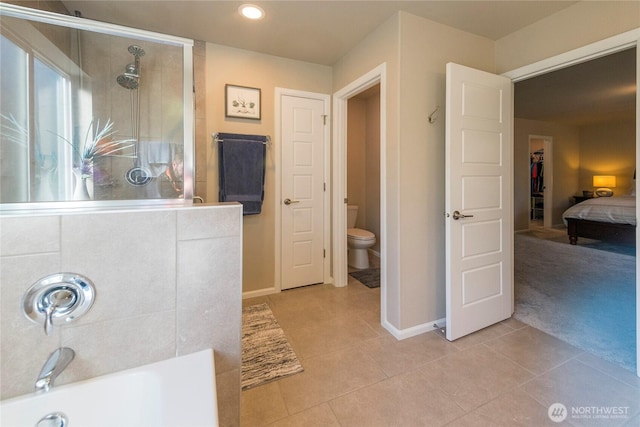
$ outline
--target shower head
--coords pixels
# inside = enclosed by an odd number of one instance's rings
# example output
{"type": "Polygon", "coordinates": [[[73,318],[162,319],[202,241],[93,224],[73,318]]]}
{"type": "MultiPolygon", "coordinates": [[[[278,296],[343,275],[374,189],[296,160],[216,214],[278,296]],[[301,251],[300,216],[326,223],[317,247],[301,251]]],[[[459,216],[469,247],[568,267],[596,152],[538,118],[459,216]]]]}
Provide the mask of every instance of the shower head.
{"type": "Polygon", "coordinates": [[[138,58],[145,55],[145,53],[144,49],[139,46],[135,45],[132,45],[128,47],[128,51],[137,58],[138,58]]]}
{"type": "Polygon", "coordinates": [[[130,74],[137,76],[138,76],[138,68],[136,64],[134,63],[129,63],[125,68],[125,73],[130,74]]]}
{"type": "Polygon", "coordinates": [[[127,73],[117,76],[117,81],[119,85],[120,85],[126,89],[133,90],[138,89],[139,84],[138,75],[127,73]]]}
{"type": "Polygon", "coordinates": [[[135,62],[127,65],[125,69],[125,73],[117,77],[117,83],[126,89],[133,90],[138,89],[139,85],[139,77],[140,63],[139,58],[145,55],[144,49],[139,46],[135,45],[128,46],[128,50],[135,58],[135,62]]]}

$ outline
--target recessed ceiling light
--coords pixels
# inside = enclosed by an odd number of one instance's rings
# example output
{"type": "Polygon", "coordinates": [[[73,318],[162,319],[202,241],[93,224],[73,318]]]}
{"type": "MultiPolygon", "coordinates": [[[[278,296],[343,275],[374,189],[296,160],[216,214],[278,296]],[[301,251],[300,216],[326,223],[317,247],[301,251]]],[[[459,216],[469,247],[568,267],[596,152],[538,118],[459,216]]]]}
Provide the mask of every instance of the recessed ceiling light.
{"type": "Polygon", "coordinates": [[[264,10],[258,6],[251,4],[244,4],[240,6],[238,10],[241,15],[249,19],[256,20],[262,19],[265,15],[264,10]]]}

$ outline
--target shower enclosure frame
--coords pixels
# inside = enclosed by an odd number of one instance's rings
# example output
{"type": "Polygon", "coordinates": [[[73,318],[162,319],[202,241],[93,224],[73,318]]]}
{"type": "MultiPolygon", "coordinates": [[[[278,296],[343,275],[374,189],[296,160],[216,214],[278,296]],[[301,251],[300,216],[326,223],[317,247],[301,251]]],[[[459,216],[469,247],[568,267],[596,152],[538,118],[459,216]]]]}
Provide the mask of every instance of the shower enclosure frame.
{"type": "Polygon", "coordinates": [[[131,199],[75,201],[0,203],[0,213],[23,212],[27,210],[42,209],[93,208],[108,207],[193,204],[194,176],[194,163],[195,131],[193,81],[193,40],[149,31],[72,16],[59,14],[0,2],[0,18],[4,16],[51,24],[73,29],[176,46],[182,48],[183,70],[182,106],[184,175],[183,180],[184,187],[183,198],[175,199],[131,199]]]}

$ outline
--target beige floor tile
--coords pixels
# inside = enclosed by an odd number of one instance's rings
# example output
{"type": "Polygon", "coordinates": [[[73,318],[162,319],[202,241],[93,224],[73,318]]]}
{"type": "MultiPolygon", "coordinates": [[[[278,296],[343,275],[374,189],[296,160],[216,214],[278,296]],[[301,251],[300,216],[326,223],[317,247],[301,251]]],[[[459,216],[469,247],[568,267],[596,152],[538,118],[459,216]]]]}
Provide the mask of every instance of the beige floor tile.
{"type": "Polygon", "coordinates": [[[398,342],[380,324],[380,289],[371,289],[352,280],[346,288],[336,288],[331,285],[316,285],[243,301],[243,307],[267,301],[305,368],[302,373],[243,392],[241,404],[241,427],[324,426],[435,426],[452,422],[452,426],[550,426],[547,412],[551,403],[562,402],[570,411],[573,405],[613,405],[629,407],[627,417],[611,420],[569,419],[558,425],[640,425],[640,380],[632,373],[586,353],[575,354],[572,346],[557,341],[512,318],[450,343],[436,331],[398,342]]]}
{"type": "Polygon", "coordinates": [[[241,427],[258,427],[265,426],[277,420],[288,417],[288,413],[277,382],[272,382],[261,386],[244,391],[241,395],[241,411],[240,423],[241,427]]]}
{"type": "Polygon", "coordinates": [[[327,402],[323,404],[313,407],[278,421],[268,426],[269,427],[340,427],[340,424],[327,402]]]}
{"type": "Polygon", "coordinates": [[[370,289],[355,280],[352,282],[350,281],[348,286],[339,288],[322,288],[323,292],[316,293],[316,298],[325,305],[325,308],[336,313],[352,312],[367,310],[366,311],[379,308],[380,304],[380,289],[370,289]]]}
{"type": "Polygon", "coordinates": [[[444,357],[422,366],[420,370],[424,372],[424,378],[434,389],[439,389],[466,411],[470,411],[493,399],[506,391],[524,383],[533,377],[534,375],[505,357],[483,345],[479,345],[444,357]]]}
{"type": "Polygon", "coordinates": [[[311,286],[287,290],[286,290],[276,294],[272,294],[268,296],[270,306],[272,310],[285,309],[298,309],[308,305],[313,305],[318,302],[317,295],[323,291],[323,285],[315,285],[311,286]]]}
{"type": "MultiPolygon", "coordinates": [[[[471,334],[467,335],[452,342],[457,348],[461,350],[469,348],[499,337],[514,331],[512,327],[502,323],[498,323],[487,327],[471,334]]],[[[445,337],[445,333],[443,333],[441,329],[437,329],[435,332],[439,334],[440,336],[445,337]]]]}
{"type": "Polygon", "coordinates": [[[324,308],[323,304],[316,302],[307,302],[303,304],[294,301],[288,306],[279,305],[273,307],[271,300],[269,304],[278,322],[285,331],[292,328],[300,328],[311,327],[319,323],[332,319],[336,315],[329,310],[324,308]]]}
{"type": "Polygon", "coordinates": [[[301,373],[279,380],[280,389],[289,413],[294,414],[360,388],[380,381],[386,378],[384,372],[370,357],[360,350],[354,348],[329,353],[304,360],[303,365],[305,370],[301,373]]]}
{"type": "Polygon", "coordinates": [[[530,327],[526,327],[503,336],[494,340],[488,341],[486,345],[509,358],[527,369],[537,374],[541,374],[553,368],[582,353],[582,350],[579,349],[539,330],[530,327]]]}
{"type": "Polygon", "coordinates": [[[519,426],[530,427],[557,426],[558,424],[550,419],[548,415],[548,408],[542,405],[521,390],[518,389],[505,392],[493,400],[482,406],[472,411],[448,425],[448,427],[476,427],[494,426],[515,427],[519,426]]]}
{"type": "Polygon", "coordinates": [[[283,328],[292,327],[298,328],[312,325],[316,323],[342,317],[353,316],[375,310],[380,310],[379,293],[372,292],[364,286],[348,286],[343,288],[327,287],[327,285],[316,285],[304,288],[286,291],[269,297],[269,304],[276,317],[283,328]],[[363,290],[353,290],[359,287],[366,288],[363,290]]]}
{"type": "MultiPolygon", "coordinates": [[[[349,312],[356,313],[364,311],[370,311],[374,307],[380,307],[380,295],[378,293],[367,290],[359,294],[352,294],[345,298],[339,297],[334,301],[329,302],[329,306],[337,313],[344,312],[345,310],[349,312]]],[[[333,296],[329,297],[333,299],[333,296]]]]}
{"type": "Polygon", "coordinates": [[[527,327],[528,327],[528,325],[512,317],[510,318],[505,320],[501,322],[503,324],[510,327],[515,330],[520,329],[527,327]]]}
{"type": "Polygon", "coordinates": [[[290,328],[286,330],[286,334],[290,339],[296,353],[301,360],[343,348],[352,347],[365,340],[379,336],[378,333],[369,327],[367,323],[359,318],[355,314],[326,321],[318,322],[312,325],[301,328],[290,328]]]}
{"type": "Polygon", "coordinates": [[[331,401],[330,405],[342,426],[356,427],[401,426],[434,426],[443,425],[464,414],[463,410],[452,401],[446,394],[431,386],[420,371],[410,371],[405,373],[337,398],[331,401]]]}
{"type": "Polygon", "coordinates": [[[640,412],[640,389],[625,384],[573,358],[566,363],[534,379],[521,388],[543,405],[548,407],[555,403],[561,403],[567,408],[569,415],[568,421],[575,425],[605,425],[610,426],[623,425],[640,412]],[[600,410],[611,410],[611,408],[624,408],[624,417],[610,418],[606,419],[600,416],[589,416],[584,412],[592,410],[596,408],[600,410]],[[572,415],[577,410],[576,416],[572,415]]]}
{"type": "Polygon", "coordinates": [[[381,313],[379,307],[373,310],[362,311],[357,314],[357,316],[368,324],[371,329],[375,331],[379,335],[390,335],[390,333],[382,326],[381,321],[381,313]]]}
{"type": "Polygon", "coordinates": [[[268,297],[266,296],[261,296],[263,297],[259,297],[244,299],[242,302],[242,306],[243,308],[264,303],[268,303],[268,297]]]}
{"type": "Polygon", "coordinates": [[[438,336],[433,332],[420,335],[399,341],[391,335],[379,337],[362,342],[359,347],[378,363],[389,377],[402,373],[449,354],[458,352],[459,351],[454,345],[438,336]]]}

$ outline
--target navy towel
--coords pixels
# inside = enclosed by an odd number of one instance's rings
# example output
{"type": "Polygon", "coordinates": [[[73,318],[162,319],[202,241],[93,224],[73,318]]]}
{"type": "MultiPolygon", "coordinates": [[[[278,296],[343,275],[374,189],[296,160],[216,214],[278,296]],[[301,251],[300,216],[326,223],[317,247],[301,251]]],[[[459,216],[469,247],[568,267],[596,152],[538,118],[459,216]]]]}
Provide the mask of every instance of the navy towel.
{"type": "Polygon", "coordinates": [[[219,201],[239,201],[243,206],[243,215],[260,214],[264,195],[266,144],[267,140],[266,136],[217,133],[219,161],[219,201]]]}

